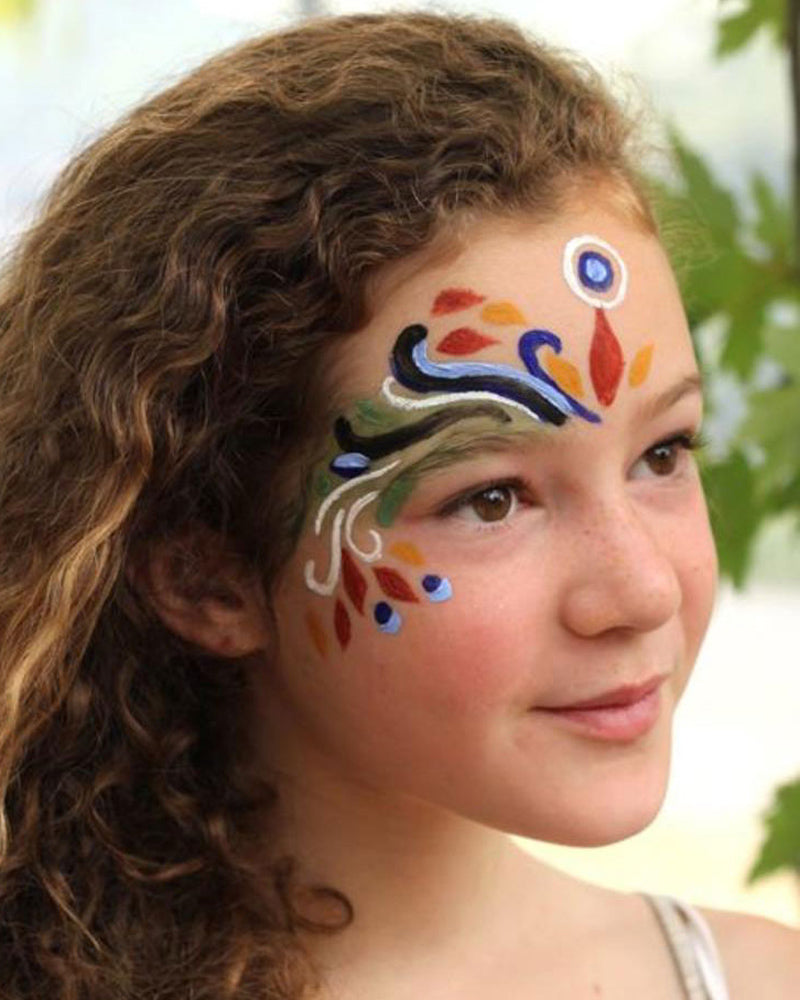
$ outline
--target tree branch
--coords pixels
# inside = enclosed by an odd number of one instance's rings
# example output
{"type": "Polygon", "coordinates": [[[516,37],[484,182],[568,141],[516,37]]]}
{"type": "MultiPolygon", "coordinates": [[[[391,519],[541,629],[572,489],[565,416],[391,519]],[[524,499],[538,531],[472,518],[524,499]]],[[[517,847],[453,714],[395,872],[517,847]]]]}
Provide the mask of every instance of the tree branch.
{"type": "Polygon", "coordinates": [[[793,115],[794,139],[792,174],[794,225],[794,265],[800,272],[800,0],[788,0],[787,9],[787,35],[790,63],[790,84],[793,115]]]}

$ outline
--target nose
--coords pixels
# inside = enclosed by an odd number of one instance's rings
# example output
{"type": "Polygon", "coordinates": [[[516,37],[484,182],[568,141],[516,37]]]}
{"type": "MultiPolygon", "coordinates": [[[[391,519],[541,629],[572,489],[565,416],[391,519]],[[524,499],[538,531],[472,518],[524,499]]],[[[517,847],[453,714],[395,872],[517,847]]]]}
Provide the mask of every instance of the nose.
{"type": "Polygon", "coordinates": [[[568,629],[582,636],[594,636],[616,629],[645,632],[656,629],[671,619],[680,609],[682,598],[680,579],[674,559],[675,546],[670,546],[669,532],[661,532],[628,502],[621,500],[589,515],[578,531],[572,530],[571,535],[574,547],[570,557],[571,567],[565,575],[561,603],[562,620],[568,629]]]}

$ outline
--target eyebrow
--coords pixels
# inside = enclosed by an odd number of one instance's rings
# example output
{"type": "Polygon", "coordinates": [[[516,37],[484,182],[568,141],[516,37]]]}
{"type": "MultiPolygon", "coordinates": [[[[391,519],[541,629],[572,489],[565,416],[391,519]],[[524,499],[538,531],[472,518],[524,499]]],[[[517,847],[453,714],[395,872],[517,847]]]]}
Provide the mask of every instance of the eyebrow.
{"type": "Polygon", "coordinates": [[[463,431],[457,431],[449,435],[429,452],[418,459],[400,474],[416,478],[427,473],[439,471],[478,455],[486,453],[500,453],[512,451],[520,445],[541,437],[543,428],[539,426],[529,429],[515,429],[502,434],[496,432],[476,433],[469,434],[463,431]]]}
{"type": "MultiPolygon", "coordinates": [[[[510,430],[502,434],[492,431],[484,433],[470,433],[460,430],[453,431],[437,446],[406,469],[403,474],[411,473],[417,475],[443,468],[481,453],[511,451],[521,443],[542,439],[542,435],[551,436],[546,428],[538,423],[531,428],[510,430]]],[[[702,394],[703,382],[700,374],[695,372],[685,376],[673,385],[658,394],[643,401],[636,412],[637,420],[644,422],[654,419],[668,410],[686,396],[698,393],[702,394]]]]}
{"type": "Polygon", "coordinates": [[[674,384],[655,396],[644,399],[637,409],[636,417],[643,422],[647,422],[661,415],[688,395],[703,393],[703,381],[699,372],[693,372],[681,378],[674,384]]]}
{"type": "MultiPolygon", "coordinates": [[[[494,430],[476,433],[453,428],[449,432],[443,431],[444,439],[429,451],[393,477],[388,485],[401,478],[415,479],[426,474],[436,472],[485,453],[505,453],[535,441],[540,441],[545,437],[552,440],[557,440],[552,431],[560,429],[536,421],[530,428],[518,428],[499,433],[494,430]]],[[[686,396],[702,392],[703,384],[701,374],[693,372],[658,394],[643,401],[636,412],[636,421],[644,423],[653,420],[668,410],[686,396]]]]}

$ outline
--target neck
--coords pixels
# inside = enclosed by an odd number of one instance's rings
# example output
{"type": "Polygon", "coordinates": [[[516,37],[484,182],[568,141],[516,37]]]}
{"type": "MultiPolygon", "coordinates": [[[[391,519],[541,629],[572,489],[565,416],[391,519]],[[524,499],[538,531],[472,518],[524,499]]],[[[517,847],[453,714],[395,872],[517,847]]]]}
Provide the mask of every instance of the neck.
{"type": "Polygon", "coordinates": [[[384,934],[396,946],[399,937],[438,939],[454,933],[454,913],[463,932],[471,914],[502,903],[509,871],[520,853],[507,835],[409,798],[388,797],[372,789],[307,779],[282,785],[282,842],[306,867],[311,880],[338,888],[351,900],[355,911],[354,932],[374,938],[376,945],[384,934]]]}

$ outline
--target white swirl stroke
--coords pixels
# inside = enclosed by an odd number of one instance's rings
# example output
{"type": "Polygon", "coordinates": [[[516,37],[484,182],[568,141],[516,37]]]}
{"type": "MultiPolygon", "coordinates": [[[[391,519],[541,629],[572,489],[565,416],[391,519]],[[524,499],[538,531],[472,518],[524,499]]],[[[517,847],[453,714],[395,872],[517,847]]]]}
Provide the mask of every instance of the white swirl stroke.
{"type": "Polygon", "coordinates": [[[539,417],[522,404],[486,390],[479,390],[455,393],[443,393],[423,399],[418,399],[397,395],[393,390],[393,386],[398,384],[393,376],[387,376],[382,385],[382,394],[393,407],[404,410],[414,410],[445,405],[451,403],[459,403],[466,400],[481,401],[489,401],[517,409],[527,417],[537,422],[542,422],[539,417]]]}
{"type": "MultiPolygon", "coordinates": [[[[369,552],[364,552],[356,546],[352,538],[352,532],[355,520],[359,513],[379,495],[379,491],[371,491],[354,502],[346,512],[344,506],[336,512],[331,530],[331,547],[329,571],[326,579],[321,582],[315,576],[316,563],[312,558],[306,562],[304,570],[305,583],[310,590],[323,596],[328,596],[332,594],[338,582],[341,566],[341,544],[342,528],[344,523],[346,542],[364,562],[373,562],[382,556],[382,541],[380,535],[371,528],[370,533],[374,542],[374,548],[369,552]]],[[[315,534],[319,536],[327,512],[347,491],[368,481],[381,477],[401,463],[400,458],[380,468],[345,482],[325,498],[318,511],[315,522],[315,534]]]]}
{"type": "Polygon", "coordinates": [[[341,529],[345,514],[344,509],[340,509],[335,515],[331,535],[331,550],[329,574],[326,580],[321,583],[315,579],[315,562],[312,558],[305,563],[305,581],[307,586],[316,593],[325,596],[329,596],[335,588],[339,576],[341,560],[341,529]]]}
{"type": "Polygon", "coordinates": [[[320,506],[315,523],[315,534],[319,536],[326,513],[335,502],[347,491],[368,481],[381,477],[401,463],[398,459],[380,468],[354,478],[344,483],[327,496],[320,506]]]}
{"type": "Polygon", "coordinates": [[[351,506],[347,514],[345,526],[345,538],[349,546],[353,551],[363,562],[370,563],[374,562],[381,557],[383,549],[381,536],[375,529],[368,529],[374,543],[372,551],[366,552],[358,547],[353,539],[352,534],[355,521],[361,511],[379,496],[379,491],[372,491],[355,501],[351,506]]]}

